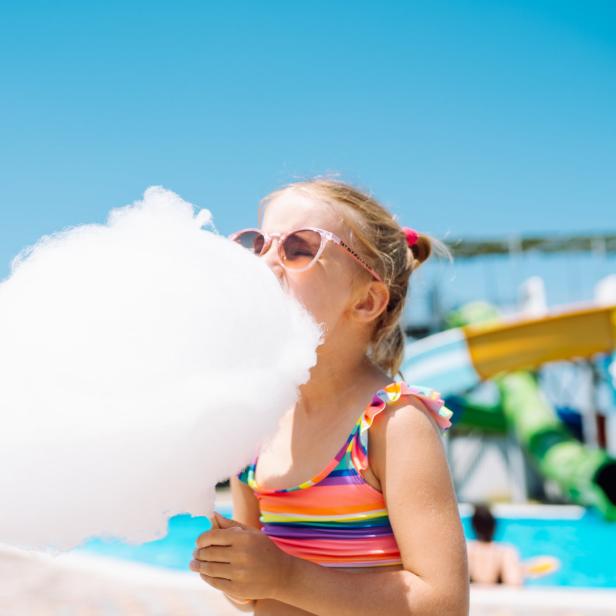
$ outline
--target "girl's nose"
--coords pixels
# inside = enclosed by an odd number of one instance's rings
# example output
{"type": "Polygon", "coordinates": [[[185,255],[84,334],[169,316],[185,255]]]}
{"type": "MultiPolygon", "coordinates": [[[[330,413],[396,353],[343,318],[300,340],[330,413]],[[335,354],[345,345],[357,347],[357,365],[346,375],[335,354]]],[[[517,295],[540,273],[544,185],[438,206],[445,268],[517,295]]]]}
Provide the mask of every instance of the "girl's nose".
{"type": "Polygon", "coordinates": [[[282,284],[285,273],[283,268],[280,263],[277,259],[276,259],[271,262],[266,263],[276,276],[279,282],[282,284]]]}
{"type": "Polygon", "coordinates": [[[278,280],[278,281],[283,287],[285,286],[284,282],[285,274],[284,270],[279,264],[275,263],[270,267],[276,276],[278,280]]]}
{"type": "Polygon", "coordinates": [[[284,269],[281,264],[278,255],[276,248],[275,241],[273,244],[261,258],[264,260],[268,267],[272,270],[279,280],[281,282],[284,275],[284,269]]]}

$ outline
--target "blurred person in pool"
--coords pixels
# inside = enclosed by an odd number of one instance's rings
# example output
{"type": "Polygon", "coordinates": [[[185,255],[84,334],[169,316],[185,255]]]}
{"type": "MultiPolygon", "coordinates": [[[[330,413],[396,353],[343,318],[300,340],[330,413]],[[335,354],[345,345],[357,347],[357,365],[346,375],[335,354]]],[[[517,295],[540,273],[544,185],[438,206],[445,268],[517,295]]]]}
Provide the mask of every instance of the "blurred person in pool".
{"type": "Polygon", "coordinates": [[[486,504],[479,504],[474,507],[471,523],[477,540],[467,541],[469,571],[471,583],[488,585],[501,584],[515,586],[522,586],[524,578],[524,573],[518,550],[512,545],[494,541],[497,521],[486,504]]]}
{"type": "Polygon", "coordinates": [[[230,237],[267,263],[285,290],[301,302],[326,331],[308,382],[299,388],[299,399],[282,419],[275,434],[261,448],[252,463],[231,479],[234,521],[216,515],[212,529],[200,535],[190,567],[242,609],[259,615],[346,614],[392,615],[401,613],[464,615],[468,614],[468,575],[464,537],[440,432],[450,426],[451,413],[436,390],[394,379],[401,364],[405,338],[400,323],[410,276],[434,251],[450,255],[442,242],[399,224],[393,215],[372,197],[341,181],[317,179],[288,185],[264,198],[260,228],[243,229],[230,237]]]}

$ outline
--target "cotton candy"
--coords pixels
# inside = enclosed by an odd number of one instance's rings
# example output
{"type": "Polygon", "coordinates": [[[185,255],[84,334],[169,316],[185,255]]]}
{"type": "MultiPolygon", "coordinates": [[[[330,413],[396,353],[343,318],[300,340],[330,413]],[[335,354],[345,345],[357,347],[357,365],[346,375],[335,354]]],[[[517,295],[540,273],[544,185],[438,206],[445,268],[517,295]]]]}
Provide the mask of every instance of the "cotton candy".
{"type": "Polygon", "coordinates": [[[11,275],[0,285],[0,543],[52,552],[69,550],[91,537],[114,537],[136,544],[165,536],[169,517],[178,514],[208,515],[213,508],[213,486],[248,464],[264,439],[274,431],[281,416],[294,405],[300,384],[307,382],[323,332],[307,311],[284,291],[264,261],[214,231],[208,210],[198,211],[175,194],[160,187],[150,187],[139,202],[110,212],[106,225],[82,225],[45,237],[13,259],[11,275]]]}

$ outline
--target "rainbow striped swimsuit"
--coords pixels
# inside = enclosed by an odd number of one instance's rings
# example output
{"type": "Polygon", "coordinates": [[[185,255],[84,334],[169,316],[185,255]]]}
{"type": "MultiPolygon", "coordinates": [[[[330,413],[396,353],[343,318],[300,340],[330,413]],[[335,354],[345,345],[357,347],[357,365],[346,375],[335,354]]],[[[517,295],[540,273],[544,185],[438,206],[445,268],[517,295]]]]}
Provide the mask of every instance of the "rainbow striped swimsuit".
{"type": "Polygon", "coordinates": [[[368,468],[368,430],[377,414],[402,396],[411,395],[420,399],[432,414],[442,431],[450,427],[452,411],[445,406],[438,391],[425,387],[408,385],[403,382],[394,382],[377,392],[363,411],[347,440],[337,454],[323,470],[313,478],[294,487],[280,490],[268,490],[259,487],[254,479],[258,456],[236,476],[252,488],[259,502],[261,528],[283,551],[323,566],[338,567],[370,567],[402,564],[401,557],[389,520],[383,494],[365,481],[360,472],[368,468]]]}

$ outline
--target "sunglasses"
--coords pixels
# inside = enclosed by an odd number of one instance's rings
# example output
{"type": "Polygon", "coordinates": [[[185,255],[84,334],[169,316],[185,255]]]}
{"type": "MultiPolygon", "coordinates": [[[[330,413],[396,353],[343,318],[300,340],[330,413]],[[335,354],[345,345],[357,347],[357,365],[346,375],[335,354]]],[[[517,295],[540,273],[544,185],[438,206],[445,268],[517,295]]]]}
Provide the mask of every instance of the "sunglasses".
{"type": "Polygon", "coordinates": [[[284,233],[267,234],[257,229],[244,229],[231,234],[229,238],[248,249],[257,256],[262,256],[268,251],[274,239],[278,239],[278,253],[279,261],[285,269],[298,272],[307,270],[318,261],[328,241],[341,248],[346,252],[378,281],[383,281],[380,275],[375,271],[345,242],[333,233],[319,228],[308,227],[284,233]]]}

